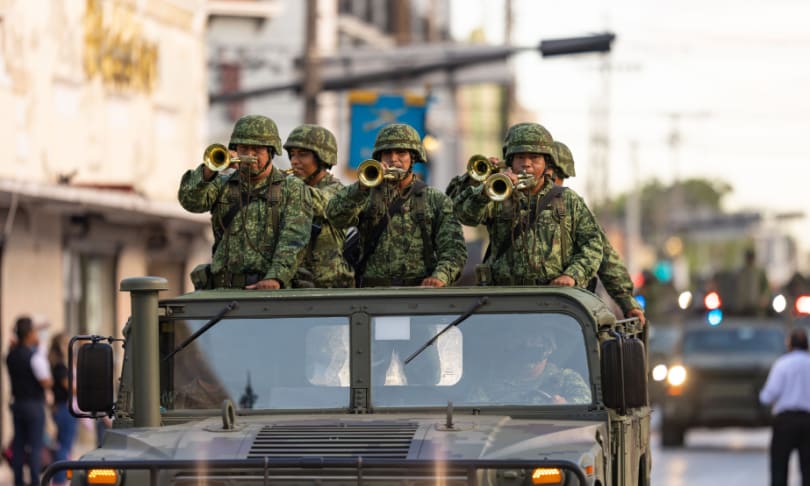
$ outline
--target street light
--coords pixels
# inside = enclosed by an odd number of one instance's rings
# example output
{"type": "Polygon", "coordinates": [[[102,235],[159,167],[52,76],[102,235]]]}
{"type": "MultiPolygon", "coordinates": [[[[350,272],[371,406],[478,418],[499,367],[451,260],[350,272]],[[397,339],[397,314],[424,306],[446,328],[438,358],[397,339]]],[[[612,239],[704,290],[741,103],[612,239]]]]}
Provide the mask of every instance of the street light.
{"type": "Polygon", "coordinates": [[[587,36],[544,40],[540,42],[539,49],[543,57],[549,57],[553,56],[585,53],[604,52],[609,52],[611,49],[611,45],[615,38],[615,34],[611,33],[603,33],[587,36]]]}

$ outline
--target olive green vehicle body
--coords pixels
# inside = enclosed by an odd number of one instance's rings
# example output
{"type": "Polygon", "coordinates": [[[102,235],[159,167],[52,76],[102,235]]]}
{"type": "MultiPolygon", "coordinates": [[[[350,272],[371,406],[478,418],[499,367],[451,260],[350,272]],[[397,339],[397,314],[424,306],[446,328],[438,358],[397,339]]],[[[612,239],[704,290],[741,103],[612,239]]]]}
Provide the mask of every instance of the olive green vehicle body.
{"type": "MultiPolygon", "coordinates": [[[[313,484],[531,484],[534,468],[558,467],[563,479],[553,485],[648,485],[650,470],[650,412],[643,383],[644,404],[607,407],[604,396],[608,387],[640,385],[604,378],[604,342],[633,335],[645,340],[645,333],[636,320],[618,321],[598,297],[582,289],[555,287],[455,287],[451,288],[295,289],[276,291],[208,290],[159,301],[156,295],[166,281],[145,276],[122,281],[122,290],[131,291],[133,311],[125,330],[125,354],[115,400],[114,427],[106,432],[102,446],[61,467],[73,469],[73,485],[86,485],[85,470],[102,463],[119,471],[119,484],[206,485],[313,484]],[[253,381],[259,405],[232,407],[239,397],[233,394],[219,406],[183,408],[177,388],[172,392],[173,364],[208,350],[203,342],[229,337],[227,327],[244,320],[259,322],[256,334],[240,334],[226,345],[233,362],[259,345],[261,330],[292,318],[289,342],[265,342],[268,363],[289,350],[281,380],[296,376],[309,351],[298,349],[295,328],[305,328],[311,320],[346,322],[344,383],[327,388],[312,385],[275,389],[273,397],[262,391],[263,376],[280,370],[253,368],[247,378],[247,390],[253,381]],[[486,342],[473,329],[509,327],[505,315],[520,319],[525,315],[570,323],[581,341],[584,380],[591,391],[587,402],[558,405],[501,403],[459,398],[463,385],[483,363],[490,369],[509,358],[487,356],[486,342]],[[454,332],[465,369],[446,379],[452,386],[376,385],[372,349],[386,315],[415,322],[422,316],[450,316],[440,322],[451,329],[423,352],[438,355],[444,368],[448,346],[439,342],[454,332]],[[189,334],[174,335],[184,322],[205,322],[223,312],[227,316],[167,360],[189,334]],[[338,398],[319,405],[326,395],[338,398]],[[306,404],[311,393],[315,406],[306,404]]],[[[305,342],[318,326],[311,326],[301,339],[305,342]]],[[[82,390],[94,384],[78,382],[80,403],[82,390]]],[[[573,346],[560,341],[557,350],[573,346]]],[[[417,356],[405,370],[426,356],[417,356]]]]}

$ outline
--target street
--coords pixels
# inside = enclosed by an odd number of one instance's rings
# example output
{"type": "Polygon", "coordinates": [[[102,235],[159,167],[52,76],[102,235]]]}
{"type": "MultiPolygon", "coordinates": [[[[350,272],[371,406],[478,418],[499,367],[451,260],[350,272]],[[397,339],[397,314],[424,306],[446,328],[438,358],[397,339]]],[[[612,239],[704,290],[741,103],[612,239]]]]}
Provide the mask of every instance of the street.
{"type": "MultiPolygon", "coordinates": [[[[656,428],[652,433],[653,449],[652,478],[650,483],[655,486],[712,486],[720,484],[731,484],[741,486],[765,486],[769,484],[769,472],[768,449],[771,433],[769,428],[746,429],[737,428],[715,429],[699,429],[692,430],[687,433],[685,447],[662,449],[660,445],[660,436],[656,428]]],[[[790,466],[790,486],[800,486],[798,466],[798,458],[794,452],[790,466]]],[[[653,422],[656,426],[657,418],[654,414],[653,422]]]]}

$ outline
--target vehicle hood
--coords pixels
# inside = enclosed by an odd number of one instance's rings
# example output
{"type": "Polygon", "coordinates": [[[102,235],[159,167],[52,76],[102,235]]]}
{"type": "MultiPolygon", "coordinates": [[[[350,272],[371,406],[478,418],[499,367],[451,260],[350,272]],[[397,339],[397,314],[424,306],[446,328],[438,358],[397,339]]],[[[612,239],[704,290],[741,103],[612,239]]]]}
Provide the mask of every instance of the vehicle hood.
{"type": "Polygon", "coordinates": [[[546,420],[534,419],[515,419],[508,416],[456,416],[452,430],[446,427],[444,414],[430,416],[369,415],[364,417],[330,416],[319,415],[313,418],[275,416],[271,421],[265,416],[238,417],[235,430],[223,432],[220,418],[212,418],[157,428],[108,429],[102,448],[90,452],[82,458],[88,460],[183,460],[314,457],[350,457],[354,456],[433,460],[440,459],[533,459],[566,460],[581,464],[584,454],[596,452],[598,443],[607,440],[607,432],[602,422],[582,420],[562,421],[558,418],[546,420]]]}

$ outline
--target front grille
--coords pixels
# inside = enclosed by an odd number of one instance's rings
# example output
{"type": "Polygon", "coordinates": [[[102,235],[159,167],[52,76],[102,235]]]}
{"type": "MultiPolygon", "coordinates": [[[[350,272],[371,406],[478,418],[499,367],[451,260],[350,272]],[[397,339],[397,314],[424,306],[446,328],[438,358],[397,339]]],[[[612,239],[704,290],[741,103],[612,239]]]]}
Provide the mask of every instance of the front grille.
{"type": "Polygon", "coordinates": [[[416,423],[345,423],[322,425],[273,425],[263,427],[252,444],[248,458],[281,457],[354,457],[358,456],[391,459],[402,459],[406,458],[417,427],[416,423]]]}

